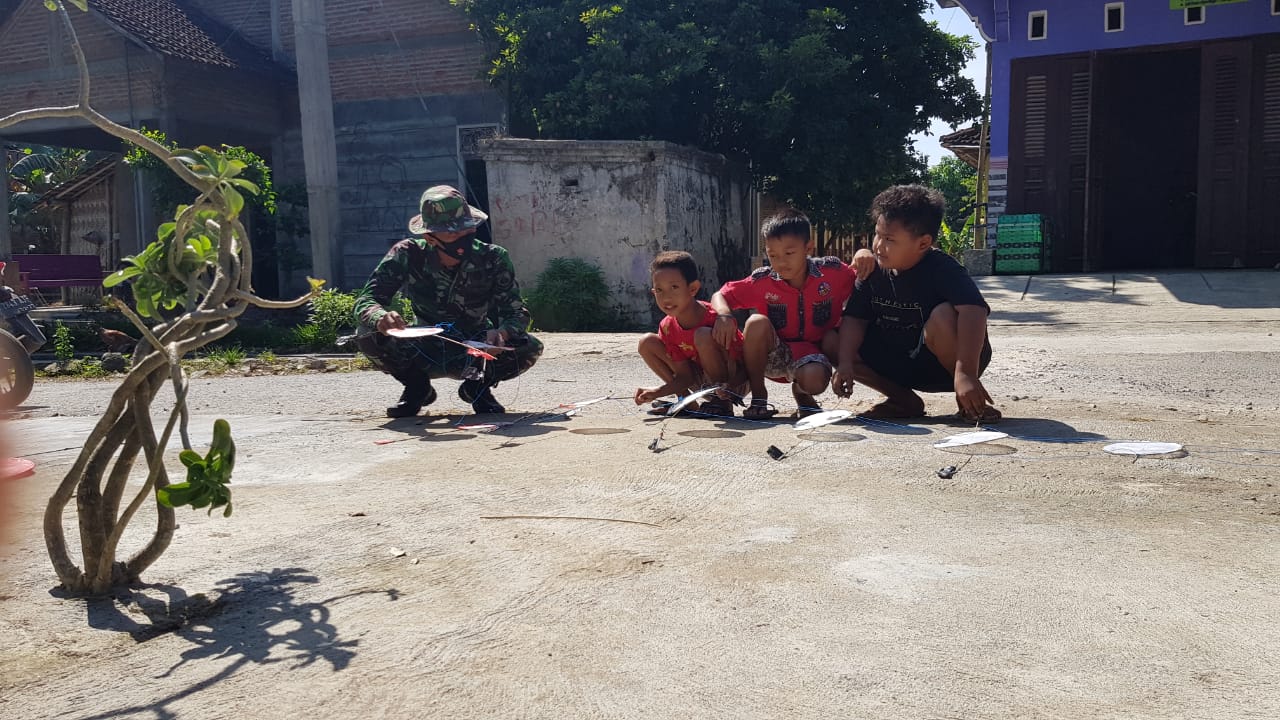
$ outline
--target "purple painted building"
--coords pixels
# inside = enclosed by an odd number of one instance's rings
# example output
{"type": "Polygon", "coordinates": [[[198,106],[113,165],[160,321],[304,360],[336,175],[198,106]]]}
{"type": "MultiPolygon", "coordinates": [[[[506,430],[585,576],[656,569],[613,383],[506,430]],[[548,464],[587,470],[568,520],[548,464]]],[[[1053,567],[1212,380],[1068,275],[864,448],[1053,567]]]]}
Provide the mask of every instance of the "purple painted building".
{"type": "Polygon", "coordinates": [[[938,0],[943,7],[963,7],[990,44],[992,95],[989,173],[990,220],[1001,214],[1039,213],[1047,218],[1051,240],[1048,264],[1050,271],[1210,267],[1271,267],[1280,263],[1280,0],[938,0]]]}

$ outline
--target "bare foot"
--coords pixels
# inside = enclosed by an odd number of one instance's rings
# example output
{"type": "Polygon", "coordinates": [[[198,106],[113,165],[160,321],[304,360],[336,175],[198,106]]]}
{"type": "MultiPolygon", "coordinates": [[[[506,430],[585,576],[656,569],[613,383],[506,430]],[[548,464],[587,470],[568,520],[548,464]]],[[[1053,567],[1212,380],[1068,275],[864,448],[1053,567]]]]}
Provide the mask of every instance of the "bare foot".
{"type": "Polygon", "coordinates": [[[873,419],[903,419],[921,417],[925,416],[924,401],[917,396],[913,395],[899,398],[890,398],[878,403],[865,412],[860,413],[861,416],[873,419]]]}
{"type": "Polygon", "coordinates": [[[793,387],[793,396],[797,405],[797,409],[795,415],[796,418],[802,418],[822,412],[822,408],[814,396],[797,390],[793,387]]]}

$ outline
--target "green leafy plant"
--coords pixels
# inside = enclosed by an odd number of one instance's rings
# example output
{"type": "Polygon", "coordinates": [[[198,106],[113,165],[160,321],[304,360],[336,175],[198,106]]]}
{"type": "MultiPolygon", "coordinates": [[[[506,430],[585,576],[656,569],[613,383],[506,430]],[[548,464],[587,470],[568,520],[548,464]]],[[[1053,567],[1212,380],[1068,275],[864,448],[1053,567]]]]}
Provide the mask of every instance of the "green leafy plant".
{"type": "Polygon", "coordinates": [[[277,355],[271,351],[268,350],[258,353],[257,358],[260,362],[270,365],[276,363],[278,359],[277,355]]]}
{"type": "Polygon", "coordinates": [[[236,366],[243,362],[248,355],[239,345],[211,350],[208,355],[209,359],[227,368],[231,368],[236,366]]]}
{"type": "Polygon", "coordinates": [[[317,326],[326,332],[331,332],[336,336],[340,330],[353,329],[355,324],[354,309],[356,299],[354,295],[335,290],[327,290],[315,295],[310,304],[309,322],[317,326]]]}
{"type": "Polygon", "coordinates": [[[304,349],[313,351],[331,347],[336,341],[336,335],[330,331],[328,331],[313,323],[308,323],[297,327],[292,332],[292,344],[304,349]]]}
{"type": "Polygon", "coordinates": [[[64,365],[74,359],[75,349],[72,332],[63,322],[57,321],[53,335],[53,343],[55,356],[59,364],[64,365]]]}
{"type": "Polygon", "coordinates": [[[528,304],[535,323],[540,329],[552,331],[584,331],[608,329],[614,323],[609,291],[601,268],[581,259],[560,257],[551,259],[528,295],[528,304]]]}
{"type": "Polygon", "coordinates": [[[214,424],[212,441],[208,453],[203,457],[193,450],[184,449],[178,457],[187,470],[186,481],[156,489],[157,502],[166,507],[173,508],[189,505],[194,509],[208,508],[209,515],[215,508],[226,506],[222,516],[229,517],[232,513],[231,494],[228,488],[235,462],[235,445],[231,435],[229,423],[223,419],[217,419],[214,424]]]}

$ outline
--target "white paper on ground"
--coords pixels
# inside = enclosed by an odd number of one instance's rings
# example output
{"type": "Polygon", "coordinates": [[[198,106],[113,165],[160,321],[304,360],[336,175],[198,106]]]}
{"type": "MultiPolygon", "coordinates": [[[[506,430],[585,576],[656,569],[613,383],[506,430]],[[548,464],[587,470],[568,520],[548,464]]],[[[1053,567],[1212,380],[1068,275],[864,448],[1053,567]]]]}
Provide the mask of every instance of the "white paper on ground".
{"type": "Polygon", "coordinates": [[[716,392],[720,388],[716,387],[711,387],[690,394],[668,408],[666,415],[673,416],[691,404],[712,393],[716,392]]]}
{"type": "Polygon", "coordinates": [[[415,338],[433,336],[443,332],[443,328],[435,327],[408,327],[404,328],[390,329],[385,333],[391,336],[401,338],[415,338]]]}
{"type": "Polygon", "coordinates": [[[974,432],[964,433],[948,437],[939,442],[934,444],[933,447],[941,449],[976,444],[1009,437],[1007,433],[992,431],[976,431],[974,432]]]}
{"type": "Polygon", "coordinates": [[[817,413],[800,419],[793,425],[796,430],[809,430],[832,424],[848,418],[853,415],[852,411],[836,409],[817,413]]]}
{"type": "Polygon", "coordinates": [[[1120,455],[1159,455],[1177,452],[1183,449],[1182,445],[1174,443],[1158,442],[1122,442],[1107,445],[1103,448],[1105,452],[1120,455]]]}

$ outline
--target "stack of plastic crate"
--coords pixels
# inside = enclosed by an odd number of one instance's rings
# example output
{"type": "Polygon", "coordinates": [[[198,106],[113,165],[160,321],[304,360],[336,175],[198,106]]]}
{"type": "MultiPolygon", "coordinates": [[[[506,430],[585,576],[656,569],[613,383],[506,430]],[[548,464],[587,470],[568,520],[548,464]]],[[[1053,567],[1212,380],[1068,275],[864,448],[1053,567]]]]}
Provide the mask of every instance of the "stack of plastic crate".
{"type": "Polygon", "coordinates": [[[1043,230],[1043,223],[1041,214],[1026,214],[1022,215],[1004,215],[999,218],[997,226],[997,240],[995,250],[995,273],[1002,274],[1038,273],[1042,271],[1046,240],[1043,230]]]}

